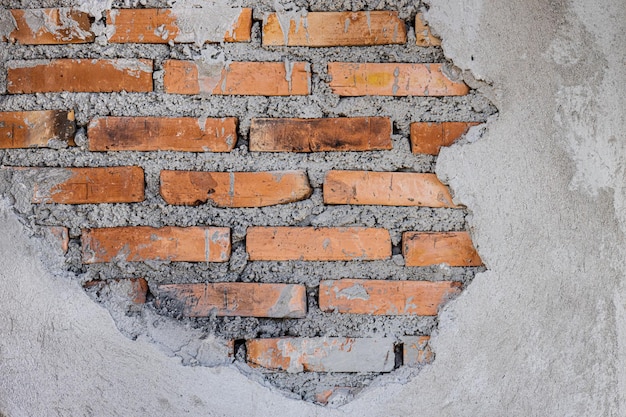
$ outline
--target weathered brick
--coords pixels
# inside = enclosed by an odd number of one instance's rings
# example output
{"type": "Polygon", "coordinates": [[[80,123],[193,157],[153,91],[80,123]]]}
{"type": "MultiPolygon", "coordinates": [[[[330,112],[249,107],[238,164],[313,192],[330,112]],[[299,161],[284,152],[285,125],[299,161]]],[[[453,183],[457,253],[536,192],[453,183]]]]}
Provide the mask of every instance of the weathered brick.
{"type": "Polygon", "coordinates": [[[233,62],[217,67],[213,65],[200,65],[193,61],[166,60],[163,66],[164,72],[164,88],[166,93],[183,94],[243,95],[279,96],[302,95],[310,94],[311,73],[309,64],[302,62],[285,63],[281,62],[233,62]]]}
{"type": "Polygon", "coordinates": [[[387,150],[392,149],[392,141],[391,136],[392,130],[390,118],[382,117],[358,117],[352,118],[296,119],[278,119],[266,118],[252,119],[250,130],[250,150],[266,152],[309,152],[332,151],[358,151],[387,150]]]}
{"type": "Polygon", "coordinates": [[[93,119],[88,126],[89,150],[94,151],[153,151],[160,150],[198,152],[229,152],[234,148],[237,138],[237,118],[206,118],[178,117],[174,118],[158,117],[102,117],[93,119]]]}
{"type": "Polygon", "coordinates": [[[242,316],[276,318],[302,318],[306,316],[306,289],[304,285],[283,284],[229,282],[227,283],[171,284],[158,286],[158,304],[179,312],[188,317],[206,317],[214,314],[218,316],[242,316]]]}
{"type": "MultiPolygon", "coordinates": [[[[210,14],[215,10],[199,8],[189,8],[185,10],[177,9],[115,9],[107,12],[107,27],[115,29],[108,39],[110,43],[167,43],[171,41],[177,43],[192,43],[197,41],[196,37],[205,34],[198,35],[191,29],[198,29],[190,26],[184,22],[190,19],[198,22],[204,16],[205,20],[217,19],[221,18],[210,14]]],[[[251,40],[252,9],[245,8],[240,10],[237,20],[231,22],[223,22],[224,32],[220,34],[206,33],[206,36],[212,37],[207,42],[246,42],[251,40]]]]}
{"type": "Polygon", "coordinates": [[[308,198],[312,191],[305,171],[245,172],[200,172],[178,171],[161,171],[161,195],[168,204],[179,205],[199,205],[208,201],[219,207],[260,207],[288,203],[302,200],[308,198]]]}
{"type": "Polygon", "coordinates": [[[82,254],[83,262],[87,264],[118,261],[137,262],[152,260],[194,262],[225,262],[229,260],[231,251],[230,236],[230,229],[222,227],[171,227],[155,228],[144,226],[122,227],[87,229],[82,231],[82,254]]]}
{"type": "Polygon", "coordinates": [[[246,238],[246,248],[250,260],[282,261],[287,260],[322,261],[360,261],[388,259],[391,255],[391,242],[389,232],[385,229],[354,227],[320,228],[306,227],[248,227],[246,238]]]}
{"type": "Polygon", "coordinates": [[[482,262],[474,247],[470,236],[468,232],[405,232],[403,235],[402,243],[406,266],[426,266],[440,264],[444,263],[450,266],[481,266],[482,262]]]}
{"type": "Polygon", "coordinates": [[[98,292],[98,293],[106,291],[109,297],[122,297],[135,304],[145,304],[148,290],[148,282],[143,278],[131,278],[129,279],[95,280],[86,282],[83,286],[86,289],[98,292]]]}
{"type": "Polygon", "coordinates": [[[47,232],[51,235],[49,236],[58,243],[62,253],[67,253],[69,246],[69,231],[67,227],[57,226],[52,226],[47,228],[47,232]]]}
{"type": "Polygon", "coordinates": [[[52,60],[12,61],[7,62],[7,90],[9,94],[32,93],[61,92],[151,92],[153,87],[152,76],[152,61],[147,59],[56,59],[52,60]]]}
{"type": "Polygon", "coordinates": [[[463,82],[453,82],[442,71],[442,64],[375,63],[354,63],[334,62],[328,64],[328,73],[332,78],[330,85],[333,93],[343,96],[367,96],[371,95],[386,96],[445,96],[464,95],[468,93],[469,89],[463,82]]]}
{"type": "Polygon", "coordinates": [[[354,398],[354,397],[362,388],[358,387],[340,386],[336,386],[330,389],[324,389],[317,391],[314,397],[316,402],[320,404],[334,406],[339,406],[344,404],[348,401],[354,398]]]}
{"type": "Polygon", "coordinates": [[[405,206],[450,207],[457,207],[453,202],[448,188],[440,182],[435,174],[423,173],[348,171],[333,170],[328,172],[325,178],[323,186],[324,204],[333,204],[378,205],[405,206]]]}
{"type": "Polygon", "coordinates": [[[328,46],[359,46],[393,44],[402,44],[406,42],[406,30],[404,22],[398,18],[397,12],[385,11],[367,11],[365,12],[310,12],[297,20],[289,20],[289,28],[283,28],[276,13],[268,14],[265,18],[262,30],[263,45],[270,46],[284,45],[295,46],[323,47],[328,46]]]}
{"type": "Polygon", "coordinates": [[[430,336],[403,336],[401,339],[403,343],[403,365],[408,366],[417,366],[431,363],[434,359],[434,354],[431,349],[429,344],[430,336]]]}
{"type": "Polygon", "coordinates": [[[460,292],[460,283],[456,282],[403,281],[385,280],[341,279],[335,280],[321,281],[319,289],[319,305],[321,310],[327,312],[380,315],[410,315],[433,316],[437,315],[439,307],[452,296],[460,292]]]}
{"type": "Polygon", "coordinates": [[[32,189],[32,203],[39,203],[82,204],[99,203],[130,203],[144,201],[144,173],[141,167],[105,167],[83,168],[50,168],[28,167],[4,167],[3,170],[12,172],[12,182],[19,182],[32,189]]]}
{"type": "Polygon", "coordinates": [[[452,144],[468,131],[470,127],[477,125],[480,123],[468,122],[445,122],[441,123],[421,122],[411,123],[410,133],[412,150],[415,154],[420,153],[434,155],[438,155],[441,147],[448,146],[452,144]]]}
{"type": "Polygon", "coordinates": [[[9,42],[17,42],[22,44],[39,45],[86,43],[93,42],[95,35],[90,29],[91,23],[88,14],[71,8],[49,8],[45,9],[14,9],[10,10],[17,28],[8,35],[9,42]]]}
{"type": "Polygon", "coordinates": [[[252,366],[294,373],[303,372],[390,372],[394,367],[395,358],[394,351],[394,338],[355,338],[333,337],[320,337],[318,338],[273,338],[248,340],[246,343],[248,363],[252,366]]]}
{"type": "Polygon", "coordinates": [[[432,34],[428,25],[424,19],[422,13],[417,13],[415,20],[415,24],[416,44],[423,47],[436,46],[441,46],[441,40],[432,34]]]}
{"type": "Polygon", "coordinates": [[[74,146],[75,120],[73,111],[49,110],[42,111],[6,112],[0,112],[0,148],[6,149],[13,148],[48,147],[56,142],[63,142],[70,146],[74,146]]]}

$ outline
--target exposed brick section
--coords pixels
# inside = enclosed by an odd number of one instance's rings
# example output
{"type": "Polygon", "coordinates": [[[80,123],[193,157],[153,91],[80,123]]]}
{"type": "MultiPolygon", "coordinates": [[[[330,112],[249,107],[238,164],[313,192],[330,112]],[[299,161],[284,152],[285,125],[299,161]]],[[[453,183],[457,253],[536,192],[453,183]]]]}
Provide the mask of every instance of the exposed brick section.
{"type": "Polygon", "coordinates": [[[75,123],[73,111],[51,110],[45,110],[43,111],[7,112],[0,112],[0,148],[6,149],[13,148],[47,147],[51,144],[57,141],[64,142],[72,147],[74,143],[75,123]]]}
{"type": "MultiPolygon", "coordinates": [[[[166,43],[170,42],[181,43],[192,43],[196,41],[194,32],[185,32],[181,28],[175,12],[171,9],[115,9],[107,12],[107,26],[112,26],[116,29],[108,39],[110,43],[166,43]]],[[[250,42],[252,19],[252,9],[244,8],[231,29],[224,32],[223,36],[207,40],[211,42],[250,42]]],[[[186,13],[201,13],[202,9],[190,9],[186,13]]],[[[207,19],[220,18],[217,16],[207,16],[207,19]]]]}
{"type": "Polygon", "coordinates": [[[47,9],[12,9],[10,12],[14,19],[17,27],[8,37],[9,42],[17,42],[23,44],[40,45],[83,43],[93,42],[95,36],[90,30],[91,22],[88,14],[77,10],[73,10],[69,8],[49,8],[47,9]]]}
{"type": "Polygon", "coordinates": [[[89,150],[94,151],[154,151],[161,150],[195,152],[229,152],[234,148],[237,138],[237,118],[228,118],[202,119],[187,117],[166,118],[162,117],[103,117],[93,119],[88,126],[89,150]]]}
{"type": "Polygon", "coordinates": [[[440,182],[435,174],[421,173],[386,172],[348,171],[328,171],[323,184],[324,204],[341,204],[403,206],[452,207],[457,207],[453,202],[448,188],[440,182]]]}
{"type": "Polygon", "coordinates": [[[371,63],[349,63],[335,62],[328,64],[328,73],[332,78],[330,85],[333,93],[343,96],[368,96],[372,95],[385,96],[449,96],[464,95],[468,93],[469,89],[464,83],[451,81],[442,71],[442,64],[371,63]]]}
{"type": "Polygon", "coordinates": [[[246,342],[248,364],[252,366],[261,367],[273,370],[293,372],[390,372],[394,367],[394,340],[390,338],[361,338],[322,337],[318,338],[278,338],[250,340],[246,342]]]}
{"type": "Polygon", "coordinates": [[[421,13],[417,13],[415,20],[415,24],[416,44],[423,47],[436,46],[441,46],[441,40],[432,34],[428,25],[424,19],[421,13]]]}
{"type": "Polygon", "coordinates": [[[214,314],[218,316],[243,316],[277,318],[302,318],[306,316],[306,289],[303,285],[283,284],[245,283],[237,282],[233,283],[168,284],[158,286],[158,295],[159,305],[164,305],[173,310],[181,312],[184,316],[193,317],[206,317],[214,314]]]}
{"type": "Polygon", "coordinates": [[[83,262],[87,264],[118,261],[137,262],[151,260],[198,262],[225,262],[229,260],[231,251],[230,236],[230,229],[222,227],[173,227],[155,228],[143,226],[119,227],[82,230],[82,254],[83,262]]]}
{"type": "Polygon", "coordinates": [[[208,202],[220,207],[260,207],[293,202],[308,198],[312,192],[306,173],[301,171],[249,172],[200,172],[178,171],[161,171],[161,195],[168,204],[179,205],[197,205],[208,202]]]}
{"type": "Polygon", "coordinates": [[[274,152],[309,152],[332,151],[361,151],[384,150],[392,149],[392,128],[390,119],[383,117],[358,117],[354,118],[300,119],[281,119],[261,118],[252,120],[250,130],[250,142],[249,146],[251,151],[274,152]]]}
{"type": "Polygon", "coordinates": [[[421,122],[416,122],[411,124],[411,130],[410,134],[411,140],[412,152],[416,154],[419,153],[434,155],[438,155],[441,147],[448,146],[452,144],[468,131],[470,127],[477,125],[480,123],[468,122],[445,122],[441,123],[421,122]]]}
{"type": "Polygon", "coordinates": [[[166,93],[185,94],[242,95],[280,96],[299,95],[310,95],[310,68],[308,63],[300,62],[289,63],[277,62],[231,62],[220,71],[212,67],[207,69],[193,61],[185,61],[169,60],[164,62],[164,88],[166,93]]]}
{"type": "Polygon", "coordinates": [[[13,61],[7,63],[7,90],[10,94],[31,93],[61,92],[65,91],[70,92],[151,92],[153,87],[152,76],[152,61],[147,59],[57,59],[53,60],[13,61]]]}
{"type": "Polygon", "coordinates": [[[99,292],[106,291],[114,292],[117,295],[126,297],[131,302],[135,304],[144,304],[146,301],[148,289],[148,282],[143,278],[132,278],[128,279],[119,279],[99,281],[89,281],[84,284],[85,288],[99,292]]]}
{"type": "Polygon", "coordinates": [[[362,261],[388,259],[391,255],[391,242],[389,232],[383,229],[355,227],[319,228],[307,227],[249,227],[247,231],[246,247],[250,260],[267,260],[272,261],[292,260],[315,261],[362,261]]]}
{"type": "Polygon", "coordinates": [[[428,342],[429,342],[430,338],[429,336],[405,336],[401,338],[403,345],[403,364],[409,366],[417,366],[431,363],[434,359],[434,354],[431,349],[428,342]]]}
{"type": "Polygon", "coordinates": [[[482,261],[479,256],[474,247],[470,236],[468,232],[405,232],[403,235],[402,243],[406,266],[426,266],[444,263],[450,266],[478,266],[482,265],[482,261]]]}
{"type": "Polygon", "coordinates": [[[366,12],[310,12],[298,21],[290,19],[288,33],[284,33],[276,13],[272,13],[266,16],[262,29],[263,45],[270,46],[282,45],[319,47],[332,46],[359,46],[393,44],[402,44],[406,42],[406,31],[404,22],[398,18],[397,12],[383,11],[370,11],[366,12]]]}
{"type": "Polygon", "coordinates": [[[60,248],[63,253],[67,253],[69,246],[69,231],[67,227],[56,226],[52,226],[47,228],[47,230],[50,234],[52,238],[58,242],[60,248]]]}
{"type": "Polygon", "coordinates": [[[319,291],[319,306],[322,311],[329,312],[381,315],[412,315],[433,316],[437,315],[439,307],[452,296],[460,292],[460,283],[456,282],[399,281],[351,279],[321,281],[319,291]]]}

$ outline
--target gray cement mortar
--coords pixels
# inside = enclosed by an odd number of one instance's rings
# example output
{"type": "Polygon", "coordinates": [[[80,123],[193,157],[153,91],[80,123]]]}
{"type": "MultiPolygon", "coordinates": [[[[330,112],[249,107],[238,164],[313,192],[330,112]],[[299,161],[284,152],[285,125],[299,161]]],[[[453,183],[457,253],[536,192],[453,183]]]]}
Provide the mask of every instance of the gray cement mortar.
{"type": "MultiPolygon", "coordinates": [[[[0,111],[55,109],[75,109],[78,128],[77,148],[0,151],[0,165],[11,166],[75,167],[139,165],[146,171],[146,201],[137,204],[65,205],[30,205],[28,196],[15,190],[10,173],[2,173],[0,190],[37,235],[41,226],[67,226],[70,230],[70,247],[61,269],[74,273],[77,281],[145,276],[153,292],[160,283],[221,281],[301,283],[307,285],[309,309],[306,319],[207,318],[182,320],[175,309],[154,309],[150,300],[144,309],[131,308],[106,294],[89,294],[109,310],[121,332],[132,339],[148,339],[187,365],[216,366],[229,361],[191,349],[171,348],[170,336],[152,331],[155,320],[163,320],[169,327],[178,322],[190,332],[184,338],[191,347],[197,338],[239,339],[286,336],[400,337],[404,335],[429,335],[437,325],[436,317],[379,317],[322,313],[317,306],[316,294],[320,279],[358,278],[408,280],[455,280],[467,285],[482,268],[453,268],[447,267],[405,268],[399,251],[402,231],[454,231],[467,229],[466,210],[361,206],[323,206],[321,190],[324,173],[332,169],[434,172],[436,157],[410,154],[409,126],[412,121],[485,121],[497,111],[484,96],[474,91],[464,97],[368,97],[340,98],[330,93],[326,63],[333,61],[376,62],[446,62],[440,48],[415,47],[412,29],[406,45],[345,48],[260,47],[260,26],[263,13],[275,10],[272,2],[239,2],[232,5],[254,8],[253,40],[250,44],[194,45],[111,45],[100,42],[83,45],[41,46],[1,45],[0,87],[4,92],[7,61],[59,58],[147,58],[155,60],[155,92],[147,94],[121,93],[103,94],[67,93],[0,96],[0,111]],[[229,263],[210,264],[154,262],[83,265],[80,256],[80,232],[82,228],[132,225],[165,226],[215,225],[232,227],[233,252],[229,263]],[[165,95],[162,88],[162,64],[165,59],[194,59],[207,50],[225,55],[229,60],[304,61],[312,63],[312,95],[304,97],[238,97],[165,95]],[[144,116],[239,117],[239,136],[235,151],[226,154],[166,152],[124,152],[88,153],[86,125],[94,116],[144,116]],[[314,192],[308,200],[279,206],[247,209],[222,209],[210,206],[180,207],[166,205],[159,194],[159,172],[165,169],[230,171],[306,170],[314,192]],[[296,154],[248,153],[247,139],[251,117],[342,117],[346,116],[387,116],[393,118],[393,151],[296,154]],[[245,250],[245,231],[248,226],[354,226],[383,227],[390,231],[395,254],[389,261],[361,262],[248,262],[245,250]]],[[[377,380],[375,375],[335,374],[262,374],[238,363],[240,371],[265,384],[270,383],[309,401],[317,390],[339,386],[360,388],[404,374],[415,374],[419,369],[400,370],[377,380]]],[[[313,1],[296,3],[296,7],[311,10],[397,10],[411,27],[418,8],[418,2],[313,1]]],[[[24,8],[70,6],[72,2],[4,1],[5,8],[24,8]]],[[[166,2],[133,2],[114,2],[113,7],[168,7],[166,2]]],[[[238,351],[235,356],[240,359],[244,351],[238,351]]],[[[217,352],[210,346],[203,351],[217,352]]]]}

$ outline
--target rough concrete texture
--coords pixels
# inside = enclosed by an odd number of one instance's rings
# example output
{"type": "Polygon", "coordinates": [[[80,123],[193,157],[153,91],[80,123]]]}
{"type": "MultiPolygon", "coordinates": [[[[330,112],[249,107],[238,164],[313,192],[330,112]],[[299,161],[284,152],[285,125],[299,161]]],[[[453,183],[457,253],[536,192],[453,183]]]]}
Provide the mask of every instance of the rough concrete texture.
{"type": "MultiPolygon", "coordinates": [[[[433,345],[438,358],[406,384],[392,383],[363,390],[355,400],[338,409],[325,409],[286,397],[246,377],[232,367],[181,367],[179,358],[166,358],[153,341],[125,339],[115,328],[108,312],[91,301],[78,284],[60,271],[53,276],[39,263],[38,240],[27,240],[25,231],[7,207],[3,206],[0,272],[0,324],[0,412],[9,416],[50,415],[192,415],[405,416],[409,415],[456,416],[622,416],[626,411],[626,292],[624,288],[624,240],[626,193],[624,183],[625,80],[626,11],[620,1],[520,2],[503,4],[490,0],[432,2],[427,18],[443,39],[444,52],[458,65],[480,80],[473,83],[496,104],[500,113],[477,142],[443,151],[436,172],[453,186],[457,200],[467,205],[473,215],[468,219],[476,244],[490,272],[478,274],[466,291],[444,310],[433,345]]],[[[405,382],[399,375],[389,378],[405,382]]]]}

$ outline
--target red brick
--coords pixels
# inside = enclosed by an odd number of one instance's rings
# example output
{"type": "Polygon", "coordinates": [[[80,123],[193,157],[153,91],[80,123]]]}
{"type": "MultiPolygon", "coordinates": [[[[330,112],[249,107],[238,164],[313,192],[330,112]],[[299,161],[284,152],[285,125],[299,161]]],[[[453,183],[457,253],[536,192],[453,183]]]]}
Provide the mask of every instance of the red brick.
{"type": "Polygon", "coordinates": [[[171,284],[158,286],[158,296],[159,304],[181,312],[185,317],[206,317],[214,314],[218,316],[244,316],[274,318],[302,318],[306,316],[306,289],[303,285],[283,284],[229,282],[229,283],[171,284]]]}
{"type": "Polygon", "coordinates": [[[465,95],[469,90],[465,83],[452,81],[442,72],[443,64],[376,63],[354,63],[334,62],[328,64],[328,72],[332,79],[330,86],[333,92],[341,96],[368,96],[372,95],[385,96],[444,96],[465,95]]]}
{"type": "Polygon", "coordinates": [[[11,61],[7,62],[7,90],[9,94],[32,93],[61,92],[152,92],[152,61],[145,59],[55,59],[53,60],[11,61]]]}
{"type": "Polygon", "coordinates": [[[75,120],[73,111],[49,110],[42,111],[6,112],[0,112],[0,148],[6,149],[13,148],[48,147],[51,141],[57,141],[64,142],[71,146],[74,146],[75,120]]]}
{"type": "Polygon", "coordinates": [[[159,117],[102,117],[93,119],[88,126],[89,147],[91,151],[152,151],[161,150],[196,152],[229,152],[234,148],[237,138],[237,118],[207,118],[177,117],[173,118],[159,117]]]}
{"type": "Polygon", "coordinates": [[[245,172],[200,172],[178,171],[161,171],[161,195],[168,204],[181,205],[199,205],[208,201],[219,207],[261,207],[294,202],[308,198],[312,191],[305,171],[245,172]]]}
{"type": "Polygon", "coordinates": [[[435,174],[421,173],[389,172],[347,171],[328,171],[323,184],[324,204],[343,204],[366,205],[409,206],[444,207],[457,207],[453,202],[448,188],[440,182],[435,174]]]}
{"type": "Polygon", "coordinates": [[[307,227],[249,227],[247,230],[246,247],[250,260],[272,260],[276,261],[291,260],[316,261],[355,261],[388,259],[391,255],[391,244],[389,232],[383,229],[356,227],[319,228],[307,227]]]}
{"type": "Polygon", "coordinates": [[[444,263],[450,266],[481,266],[482,262],[474,247],[470,236],[468,232],[404,232],[402,243],[406,266],[426,266],[440,264],[444,263]]]}
{"type": "Polygon", "coordinates": [[[148,282],[143,278],[131,278],[129,279],[119,279],[99,281],[89,281],[84,284],[84,288],[94,290],[98,292],[106,291],[113,292],[115,296],[128,298],[126,299],[135,304],[145,304],[148,290],[148,282]]]}
{"type": "Polygon", "coordinates": [[[411,124],[411,139],[412,151],[414,154],[421,153],[434,155],[438,155],[442,146],[449,146],[452,144],[468,131],[470,127],[477,125],[480,123],[468,122],[445,122],[441,123],[421,122],[416,122],[411,124]]]}
{"type": "Polygon", "coordinates": [[[429,336],[405,336],[401,338],[403,345],[403,365],[408,366],[417,366],[431,363],[434,359],[434,354],[431,349],[428,342],[429,342],[430,338],[429,336]]]}
{"type": "Polygon", "coordinates": [[[164,62],[164,88],[166,93],[185,94],[241,95],[281,96],[300,95],[310,95],[311,72],[308,63],[300,62],[289,63],[275,62],[232,62],[222,67],[204,68],[193,61],[183,61],[169,60],[164,62]]]}
{"type": "Polygon", "coordinates": [[[222,227],[171,227],[155,228],[143,226],[119,227],[82,230],[82,254],[83,262],[87,264],[118,261],[135,262],[150,260],[179,262],[177,261],[196,262],[225,262],[229,260],[231,250],[230,237],[230,229],[222,227]]]}
{"type": "Polygon", "coordinates": [[[389,11],[368,11],[364,12],[310,12],[298,20],[290,20],[288,32],[284,33],[276,13],[272,13],[266,16],[262,29],[263,45],[270,46],[280,45],[320,47],[333,46],[360,46],[394,44],[402,44],[406,42],[406,30],[404,22],[398,18],[398,13],[389,11]]]}
{"type": "Polygon", "coordinates": [[[266,118],[252,119],[250,130],[250,150],[265,152],[309,152],[332,151],[358,151],[387,150],[392,149],[391,135],[392,131],[390,118],[380,117],[358,117],[352,118],[296,119],[276,119],[266,118]]]}
{"type": "Polygon", "coordinates": [[[380,315],[410,315],[433,316],[437,315],[439,307],[452,296],[460,292],[460,283],[456,282],[399,281],[384,280],[342,279],[338,280],[321,281],[319,291],[319,305],[321,310],[327,312],[380,315]]]}
{"type": "Polygon", "coordinates": [[[48,232],[49,232],[53,239],[57,241],[59,245],[59,247],[63,253],[67,253],[69,246],[69,231],[67,227],[56,226],[52,226],[47,228],[48,232]]]}
{"type": "Polygon", "coordinates": [[[17,42],[22,44],[39,45],[86,43],[93,42],[95,35],[90,31],[91,23],[88,14],[80,11],[67,8],[49,8],[45,9],[14,9],[10,10],[17,28],[10,33],[7,39],[11,42],[17,42]]]}
{"type": "Polygon", "coordinates": [[[394,367],[395,358],[394,351],[394,338],[355,338],[333,337],[320,337],[318,338],[289,338],[255,339],[246,341],[247,355],[247,361],[252,366],[293,373],[303,372],[390,372],[394,367]]]}
{"type": "MultiPolygon", "coordinates": [[[[194,32],[185,32],[182,28],[175,10],[171,9],[116,9],[107,12],[107,26],[115,29],[108,39],[112,43],[151,43],[155,44],[172,42],[179,43],[192,43],[196,41],[194,32]]],[[[252,9],[244,7],[240,13],[238,18],[233,24],[231,29],[225,29],[224,33],[214,39],[209,39],[208,42],[249,42],[251,37],[252,9]]],[[[185,13],[205,14],[207,20],[221,18],[218,16],[211,16],[201,8],[190,9],[185,13]]]]}
{"type": "Polygon", "coordinates": [[[423,18],[423,14],[417,13],[415,20],[415,24],[416,44],[423,47],[436,46],[441,46],[441,40],[432,34],[428,25],[423,18]]]}

